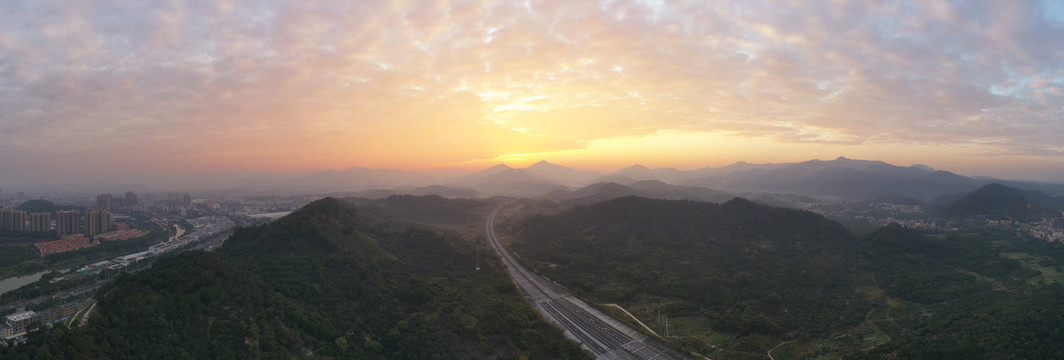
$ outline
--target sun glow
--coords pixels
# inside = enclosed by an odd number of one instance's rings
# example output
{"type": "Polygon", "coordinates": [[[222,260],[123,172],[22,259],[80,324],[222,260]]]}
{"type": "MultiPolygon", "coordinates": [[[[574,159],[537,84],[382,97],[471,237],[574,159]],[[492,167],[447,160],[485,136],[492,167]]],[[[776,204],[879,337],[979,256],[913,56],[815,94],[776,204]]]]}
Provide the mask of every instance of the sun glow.
{"type": "Polygon", "coordinates": [[[725,7],[702,2],[575,1],[403,2],[386,1],[270,3],[238,0],[216,7],[178,1],[145,8],[134,3],[89,3],[67,8],[57,23],[51,6],[1,6],[0,45],[7,66],[0,81],[0,152],[21,155],[0,158],[0,171],[0,181],[85,175],[115,176],[162,171],[252,171],[301,172],[357,166],[432,171],[454,167],[470,169],[499,162],[526,163],[542,159],[598,169],[632,165],[690,167],[725,165],[735,161],[780,162],[844,156],[951,168],[1010,159],[1028,174],[1064,174],[1060,140],[1064,85],[1059,53],[1046,49],[1062,49],[1059,9],[1048,11],[1037,1],[964,2],[942,9],[877,2],[850,7],[798,1],[767,6],[762,2],[736,1],[725,7]],[[984,19],[979,25],[994,31],[971,32],[971,19],[984,19]],[[816,19],[800,26],[786,19],[816,19]]]}

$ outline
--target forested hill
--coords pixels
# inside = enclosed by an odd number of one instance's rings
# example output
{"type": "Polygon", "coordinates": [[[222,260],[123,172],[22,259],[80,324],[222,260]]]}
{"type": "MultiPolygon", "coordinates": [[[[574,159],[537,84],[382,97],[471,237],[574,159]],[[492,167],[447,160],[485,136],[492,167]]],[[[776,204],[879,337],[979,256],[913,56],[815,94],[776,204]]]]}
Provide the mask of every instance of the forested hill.
{"type": "Polygon", "coordinates": [[[571,237],[580,234],[588,235],[626,233],[643,236],[646,240],[668,248],[698,246],[713,246],[717,244],[740,242],[748,246],[752,239],[757,246],[781,249],[802,249],[810,251],[828,246],[836,246],[850,244],[853,236],[845,227],[812,212],[761,205],[741,198],[735,198],[723,204],[678,200],[656,200],[633,196],[606,201],[572,209],[553,217],[535,216],[525,221],[523,229],[530,231],[529,236],[538,237],[545,235],[536,232],[544,231],[560,237],[571,237]],[[544,221],[550,222],[550,226],[543,226],[544,221]]]}
{"type": "Polygon", "coordinates": [[[766,352],[780,344],[775,359],[860,357],[875,358],[990,358],[1055,358],[1064,353],[1064,325],[1056,322],[1064,316],[1064,287],[1053,283],[1064,278],[1053,266],[1064,264],[1064,248],[1060,244],[1033,242],[1016,238],[1014,233],[952,235],[928,237],[892,224],[863,237],[854,236],[841,225],[810,212],[763,206],[739,198],[720,204],[629,197],[574,208],[551,216],[535,216],[503,226],[517,255],[532,268],[594,303],[618,303],[660,332],[670,332],[672,344],[717,359],[764,359],[766,352]],[[1023,320],[1005,320],[1005,313],[1023,320]],[[1016,258],[1039,259],[1029,263],[1016,258]]]}
{"type": "Polygon", "coordinates": [[[628,197],[575,208],[554,216],[531,217],[519,226],[520,234],[514,245],[515,250],[547,274],[578,293],[603,302],[637,302],[648,294],[678,300],[670,310],[675,315],[706,315],[715,330],[740,333],[763,332],[777,334],[802,328],[823,333],[841,322],[855,322],[872,307],[849,289],[856,266],[853,262],[855,242],[851,233],[841,225],[809,212],[764,206],[739,198],[721,204],[628,197]]]}
{"type": "Polygon", "coordinates": [[[347,200],[358,205],[361,214],[368,218],[381,221],[396,221],[423,224],[450,225],[455,224],[475,224],[479,227],[493,207],[492,203],[485,201],[470,199],[449,199],[434,195],[419,196],[407,195],[395,195],[380,199],[366,199],[352,198],[347,200]]]}
{"type": "Polygon", "coordinates": [[[561,332],[541,319],[522,299],[497,260],[484,256],[480,272],[473,267],[476,248],[472,241],[413,227],[396,233],[360,216],[353,205],[327,197],[268,225],[239,229],[217,253],[192,252],[161,259],[150,269],[134,275],[124,275],[101,291],[96,315],[83,327],[36,335],[24,346],[0,349],[0,359],[63,358],[181,358],[349,358],[353,359],[552,358],[590,358],[578,346],[564,338],[561,332]]]}
{"type": "Polygon", "coordinates": [[[995,183],[987,185],[968,194],[940,210],[941,215],[961,217],[984,216],[994,219],[1012,219],[1019,220],[1036,219],[1048,217],[1059,217],[1064,207],[1064,198],[1058,197],[1052,197],[1040,191],[1032,190],[1024,190],[995,183]]]}

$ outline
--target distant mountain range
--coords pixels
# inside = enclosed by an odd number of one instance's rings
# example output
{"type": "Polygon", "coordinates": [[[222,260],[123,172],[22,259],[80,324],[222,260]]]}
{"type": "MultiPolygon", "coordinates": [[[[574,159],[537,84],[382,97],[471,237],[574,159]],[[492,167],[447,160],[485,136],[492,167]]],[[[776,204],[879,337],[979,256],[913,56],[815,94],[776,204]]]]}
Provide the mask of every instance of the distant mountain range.
{"type": "Polygon", "coordinates": [[[248,179],[240,186],[262,189],[286,189],[290,191],[357,194],[377,198],[395,194],[427,195],[434,194],[446,197],[482,197],[493,196],[540,197],[557,201],[568,201],[580,198],[613,198],[612,194],[634,195],[669,199],[692,199],[708,201],[721,201],[726,198],[722,194],[742,195],[753,199],[770,199],[801,198],[842,201],[869,201],[908,204],[945,205],[987,184],[996,183],[1024,190],[1036,190],[1052,196],[1064,196],[1064,184],[1040,183],[964,176],[922,165],[898,166],[880,161],[859,160],[840,157],[833,160],[812,160],[798,163],[758,164],[739,162],[724,167],[684,170],[633,165],[610,173],[574,169],[542,160],[523,169],[501,164],[462,176],[454,177],[434,176],[392,169],[372,169],[357,167],[339,171],[323,171],[302,177],[283,179],[248,179]]]}

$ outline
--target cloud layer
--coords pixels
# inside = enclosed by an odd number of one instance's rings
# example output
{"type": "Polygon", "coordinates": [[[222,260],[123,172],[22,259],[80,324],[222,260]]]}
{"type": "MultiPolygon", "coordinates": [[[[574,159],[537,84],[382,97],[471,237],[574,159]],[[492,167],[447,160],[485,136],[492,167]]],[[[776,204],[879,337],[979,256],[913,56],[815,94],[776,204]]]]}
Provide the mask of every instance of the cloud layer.
{"type": "Polygon", "coordinates": [[[46,169],[146,171],[223,169],[266,170],[305,170],[359,165],[422,168],[496,158],[506,154],[545,153],[584,148],[600,140],[703,133],[790,143],[935,146],[969,155],[1061,157],[1064,150],[1064,4],[1059,1],[620,1],[186,1],[0,1],[0,151],[19,156],[0,160],[2,166],[46,173],[46,169]]]}

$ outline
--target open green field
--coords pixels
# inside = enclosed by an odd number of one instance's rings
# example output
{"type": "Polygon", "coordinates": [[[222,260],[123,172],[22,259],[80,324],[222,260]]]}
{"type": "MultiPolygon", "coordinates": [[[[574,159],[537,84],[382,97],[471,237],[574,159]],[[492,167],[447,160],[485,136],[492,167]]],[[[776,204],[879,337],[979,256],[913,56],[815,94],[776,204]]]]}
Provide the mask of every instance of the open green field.
{"type": "MultiPolygon", "coordinates": [[[[1021,265],[1035,271],[1041,272],[1041,278],[1050,283],[1055,283],[1064,280],[1064,273],[1062,268],[1058,266],[1043,266],[1041,263],[1053,261],[1052,257],[1019,252],[1012,252],[1008,253],[1003,253],[1002,256],[1012,259],[1020,261],[1021,265]]],[[[1030,281],[1038,281],[1037,278],[1030,281]]]]}

